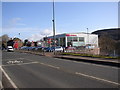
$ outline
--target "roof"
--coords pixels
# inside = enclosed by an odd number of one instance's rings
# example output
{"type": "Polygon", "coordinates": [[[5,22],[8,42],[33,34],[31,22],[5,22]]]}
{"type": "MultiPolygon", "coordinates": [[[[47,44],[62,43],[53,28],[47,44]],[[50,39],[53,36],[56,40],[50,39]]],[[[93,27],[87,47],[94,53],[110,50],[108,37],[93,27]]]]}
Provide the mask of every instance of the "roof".
{"type": "MultiPolygon", "coordinates": [[[[88,34],[88,33],[82,32],[78,32],[74,33],[67,33],[59,34],[55,35],[56,39],[58,37],[65,37],[66,35],[70,36],[67,34],[73,34],[71,35],[78,34],[88,34]]],[[[48,38],[53,38],[53,36],[48,36],[48,38]]],[[[90,32],[89,34],[94,35],[98,35],[96,34],[91,34],[90,32]]]]}

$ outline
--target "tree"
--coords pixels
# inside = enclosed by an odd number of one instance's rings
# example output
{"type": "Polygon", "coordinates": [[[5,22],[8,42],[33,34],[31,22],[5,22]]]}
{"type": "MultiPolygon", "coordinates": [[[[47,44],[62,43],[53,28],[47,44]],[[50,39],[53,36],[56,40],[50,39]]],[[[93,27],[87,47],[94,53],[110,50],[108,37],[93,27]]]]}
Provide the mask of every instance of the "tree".
{"type": "Polygon", "coordinates": [[[2,43],[6,43],[9,39],[8,35],[7,34],[3,34],[5,35],[2,35],[2,43]]]}
{"type": "Polygon", "coordinates": [[[109,54],[113,53],[116,48],[116,41],[111,38],[107,36],[101,36],[99,39],[99,44],[101,51],[101,53],[109,54]]]}
{"type": "Polygon", "coordinates": [[[13,41],[17,43],[14,44],[17,45],[18,43],[18,48],[23,46],[23,43],[21,39],[16,37],[15,39],[14,37],[13,41]]]}
{"type": "Polygon", "coordinates": [[[31,42],[29,40],[27,43],[28,48],[29,47],[31,46],[31,42]]]}
{"type": "Polygon", "coordinates": [[[9,39],[8,35],[6,34],[5,34],[1,36],[0,39],[0,45],[2,45],[2,48],[6,48],[7,46],[7,42],[9,39]]]}
{"type": "Polygon", "coordinates": [[[115,49],[116,47],[115,51],[116,49],[116,54],[120,56],[120,39],[117,43],[116,41],[116,43],[115,49]]]}
{"type": "Polygon", "coordinates": [[[27,46],[28,40],[29,39],[25,39],[23,45],[26,46],[27,46]]]}
{"type": "Polygon", "coordinates": [[[7,46],[12,46],[13,48],[14,42],[12,39],[7,41],[7,46]]]}
{"type": "Polygon", "coordinates": [[[17,38],[13,38],[13,41],[23,41],[21,39],[17,38]]]}

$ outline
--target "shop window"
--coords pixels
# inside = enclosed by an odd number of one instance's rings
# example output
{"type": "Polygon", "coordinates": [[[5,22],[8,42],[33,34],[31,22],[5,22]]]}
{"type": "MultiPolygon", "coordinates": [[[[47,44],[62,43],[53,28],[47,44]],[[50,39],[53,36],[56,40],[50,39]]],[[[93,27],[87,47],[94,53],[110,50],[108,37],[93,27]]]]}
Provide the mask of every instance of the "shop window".
{"type": "Polygon", "coordinates": [[[71,42],[72,41],[72,37],[67,37],[67,42],[71,42]]]}
{"type": "Polygon", "coordinates": [[[76,41],[77,43],[78,39],[77,37],[73,37],[73,41],[76,41]]]}
{"type": "Polygon", "coordinates": [[[65,36],[64,38],[60,38],[60,46],[65,46],[65,36]]]}
{"type": "Polygon", "coordinates": [[[81,42],[84,42],[84,37],[79,37],[79,41],[81,42]]]}

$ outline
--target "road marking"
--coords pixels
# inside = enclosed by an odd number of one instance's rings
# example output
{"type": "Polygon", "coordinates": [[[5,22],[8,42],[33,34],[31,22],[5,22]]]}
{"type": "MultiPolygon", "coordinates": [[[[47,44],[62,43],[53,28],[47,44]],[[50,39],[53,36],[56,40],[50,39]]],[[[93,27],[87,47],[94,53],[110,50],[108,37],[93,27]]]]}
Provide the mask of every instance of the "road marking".
{"type": "Polygon", "coordinates": [[[2,67],[1,65],[0,67],[1,71],[3,72],[6,77],[13,87],[13,88],[17,88],[17,86],[15,84],[7,74],[2,67]]]}
{"type": "Polygon", "coordinates": [[[10,64],[14,64],[19,63],[23,63],[23,61],[16,60],[12,61],[11,60],[6,63],[10,64]]]}
{"type": "Polygon", "coordinates": [[[111,81],[104,79],[93,76],[87,75],[82,73],[76,72],[75,73],[76,75],[80,75],[86,77],[98,80],[106,82],[117,85],[120,85],[119,83],[111,81]]]}
{"type": "Polygon", "coordinates": [[[41,63],[40,64],[51,67],[56,69],[60,69],[60,67],[57,67],[49,64],[41,63]]]}
{"type": "Polygon", "coordinates": [[[83,63],[84,64],[97,66],[102,67],[109,68],[118,69],[120,68],[109,66],[99,65],[92,63],[87,63],[74,61],[72,62],[79,63],[83,63]]]}
{"type": "Polygon", "coordinates": [[[120,68],[115,67],[102,65],[98,65],[93,63],[88,63],[77,61],[68,60],[60,59],[61,60],[68,62],[66,61],[71,62],[84,64],[97,66],[102,67],[109,68],[118,69],[120,68]]]}
{"type": "Polygon", "coordinates": [[[13,59],[3,59],[6,60],[20,60],[25,58],[15,58],[13,59]]]}
{"type": "Polygon", "coordinates": [[[0,81],[0,89],[2,90],[3,88],[2,81],[0,81]]]}
{"type": "MultiPolygon", "coordinates": [[[[96,61],[96,60],[101,61],[105,61],[110,62],[119,63],[118,59],[117,61],[113,60],[107,60],[100,58],[95,58],[97,59],[93,58],[90,58],[82,57],[79,59],[84,59],[96,61]]],[[[80,57],[75,57],[74,55],[74,58],[78,59],[80,57]]],[[[66,56],[65,55],[65,57],[66,57],[66,56]]],[[[68,56],[67,55],[67,57],[68,57],[68,56]]]]}
{"type": "Polygon", "coordinates": [[[40,63],[38,62],[30,62],[28,63],[24,63],[16,64],[4,65],[1,66],[9,66],[20,65],[25,65],[29,64],[40,63]]]}

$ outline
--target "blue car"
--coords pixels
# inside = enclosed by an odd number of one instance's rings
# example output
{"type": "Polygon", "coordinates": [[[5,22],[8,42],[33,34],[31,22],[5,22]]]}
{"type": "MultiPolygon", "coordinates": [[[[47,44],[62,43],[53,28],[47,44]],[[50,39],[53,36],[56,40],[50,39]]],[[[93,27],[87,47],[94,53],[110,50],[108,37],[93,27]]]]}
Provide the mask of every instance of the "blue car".
{"type": "Polygon", "coordinates": [[[54,48],[50,47],[45,47],[44,50],[46,52],[53,52],[54,50],[54,48]]]}

